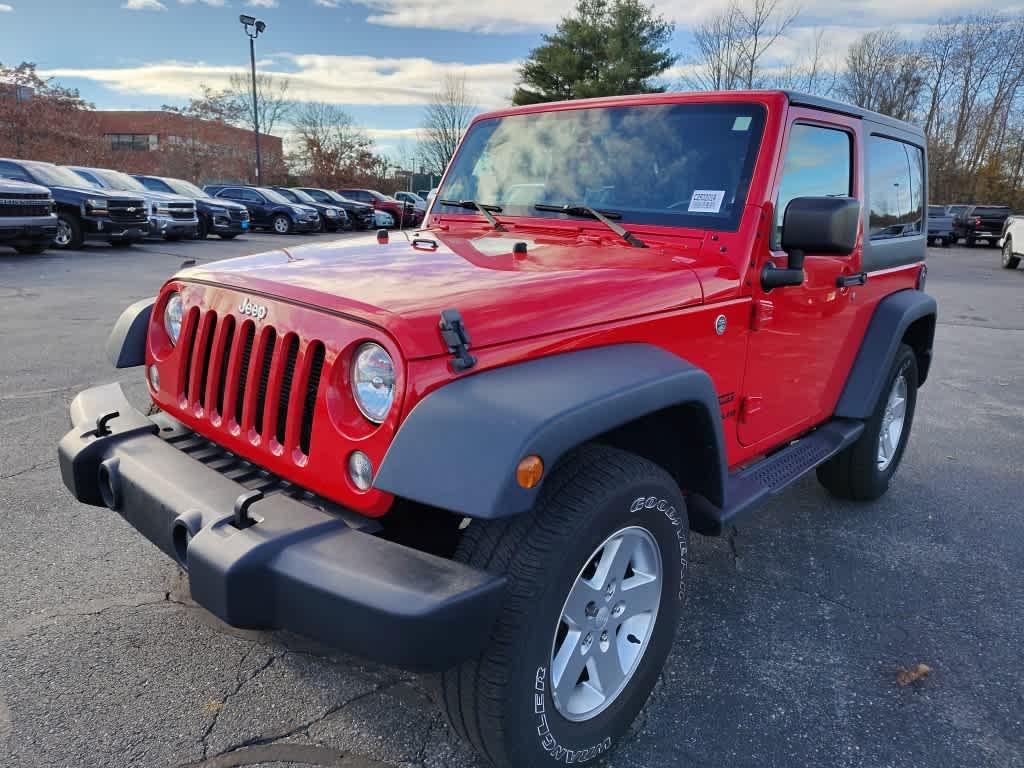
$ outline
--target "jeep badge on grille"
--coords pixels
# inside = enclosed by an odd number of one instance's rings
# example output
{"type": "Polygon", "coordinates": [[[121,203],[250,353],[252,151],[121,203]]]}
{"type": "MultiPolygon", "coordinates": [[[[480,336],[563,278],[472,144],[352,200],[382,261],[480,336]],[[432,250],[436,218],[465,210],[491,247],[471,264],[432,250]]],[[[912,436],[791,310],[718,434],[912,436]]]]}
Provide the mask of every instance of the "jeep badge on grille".
{"type": "Polygon", "coordinates": [[[247,297],[239,303],[239,312],[244,315],[248,315],[259,320],[263,320],[267,315],[268,311],[266,306],[257,304],[253,302],[247,297]]]}

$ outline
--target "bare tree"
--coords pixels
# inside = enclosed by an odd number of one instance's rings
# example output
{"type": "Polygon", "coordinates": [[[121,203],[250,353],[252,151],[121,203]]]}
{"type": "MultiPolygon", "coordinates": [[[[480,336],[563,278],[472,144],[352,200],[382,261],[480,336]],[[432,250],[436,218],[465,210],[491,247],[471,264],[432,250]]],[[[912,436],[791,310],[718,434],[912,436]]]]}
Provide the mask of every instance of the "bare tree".
{"type": "Polygon", "coordinates": [[[819,28],[814,31],[812,47],[802,56],[790,64],[777,76],[771,79],[774,85],[781,88],[827,97],[833,93],[838,82],[839,72],[835,62],[830,60],[829,51],[831,47],[823,29],[819,28]]]}
{"type": "Polygon", "coordinates": [[[923,63],[919,52],[892,29],[867,32],[853,44],[847,53],[845,69],[837,85],[837,91],[840,96],[865,108],[884,113],[903,120],[909,120],[916,114],[924,88],[923,63]]]}
{"type": "Polygon", "coordinates": [[[363,130],[357,126],[349,113],[334,105],[307,101],[295,112],[294,127],[299,148],[293,158],[293,164],[300,175],[310,183],[329,186],[339,186],[345,183],[357,183],[367,175],[369,166],[373,164],[372,142],[363,130]]]}
{"type": "Polygon", "coordinates": [[[694,32],[695,55],[689,60],[694,71],[686,80],[689,87],[699,90],[720,90],[751,89],[765,84],[764,60],[771,48],[786,32],[798,18],[799,10],[781,5],[779,0],[733,0],[728,7],[698,25],[694,32]]]}
{"type": "MultiPolygon", "coordinates": [[[[266,74],[258,74],[256,78],[259,124],[261,133],[272,134],[277,125],[287,120],[294,110],[294,104],[289,97],[290,79],[266,74]]],[[[230,79],[227,92],[235,103],[238,116],[237,122],[252,130],[254,126],[254,116],[252,94],[252,80],[249,74],[233,74],[230,79]]]]}
{"type": "Polygon", "coordinates": [[[418,140],[421,160],[426,169],[432,173],[442,174],[454,154],[463,135],[469,124],[471,119],[478,109],[468,89],[465,76],[448,74],[443,80],[441,90],[434,94],[431,101],[426,108],[418,140]]]}

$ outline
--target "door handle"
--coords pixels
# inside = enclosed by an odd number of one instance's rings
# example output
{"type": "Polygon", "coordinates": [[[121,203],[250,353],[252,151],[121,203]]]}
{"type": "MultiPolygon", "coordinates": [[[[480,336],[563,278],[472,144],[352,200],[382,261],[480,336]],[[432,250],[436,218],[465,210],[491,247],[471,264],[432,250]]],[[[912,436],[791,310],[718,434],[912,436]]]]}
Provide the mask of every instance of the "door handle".
{"type": "Polygon", "coordinates": [[[839,276],[836,281],[837,287],[844,288],[854,286],[861,286],[866,284],[867,280],[867,273],[862,271],[854,274],[839,276]]]}

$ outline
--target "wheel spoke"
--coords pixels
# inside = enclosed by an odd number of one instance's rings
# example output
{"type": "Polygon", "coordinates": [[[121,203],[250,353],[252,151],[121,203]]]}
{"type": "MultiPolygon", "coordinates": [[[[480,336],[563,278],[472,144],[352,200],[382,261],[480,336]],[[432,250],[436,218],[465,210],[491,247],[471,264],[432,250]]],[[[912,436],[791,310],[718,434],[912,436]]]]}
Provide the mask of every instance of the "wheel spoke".
{"type": "Polygon", "coordinates": [[[616,692],[625,677],[621,666],[616,646],[613,642],[606,652],[595,648],[588,663],[588,669],[592,676],[596,676],[596,685],[605,697],[610,696],[616,692]]]}
{"type": "Polygon", "coordinates": [[[588,657],[580,651],[580,642],[584,634],[577,630],[570,630],[557,653],[552,660],[551,673],[554,692],[562,706],[567,705],[576,687],[588,657]]]}
{"type": "Polygon", "coordinates": [[[613,580],[620,581],[624,578],[628,567],[633,557],[636,543],[631,537],[620,536],[610,541],[605,545],[592,582],[600,587],[613,580]]]}
{"type": "Polygon", "coordinates": [[[622,621],[636,615],[655,611],[660,602],[661,592],[661,583],[656,577],[644,574],[637,574],[623,583],[619,597],[625,604],[624,613],[619,617],[622,621]]]}

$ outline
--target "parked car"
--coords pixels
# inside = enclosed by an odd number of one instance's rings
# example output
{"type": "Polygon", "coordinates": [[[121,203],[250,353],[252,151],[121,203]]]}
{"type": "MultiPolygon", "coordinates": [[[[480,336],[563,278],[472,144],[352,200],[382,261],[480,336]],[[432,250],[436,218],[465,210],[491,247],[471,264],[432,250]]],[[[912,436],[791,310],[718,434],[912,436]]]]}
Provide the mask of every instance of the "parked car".
{"type": "Polygon", "coordinates": [[[96,187],[71,170],[51,163],[0,158],[0,177],[37,184],[47,188],[53,197],[57,210],[57,230],[53,244],[59,248],[81,248],[86,241],[102,240],[114,245],[128,245],[143,240],[150,230],[145,201],[141,195],[115,193],[96,187]]]}
{"type": "Polygon", "coordinates": [[[351,200],[334,191],[317,188],[299,187],[298,189],[307,194],[319,203],[336,205],[345,210],[349,224],[353,229],[362,230],[374,227],[374,209],[372,205],[351,200]]]}
{"type": "MultiPolygon", "coordinates": [[[[70,405],[73,427],[59,444],[60,477],[77,500],[114,511],[187,572],[193,601],[235,627],[291,630],[382,663],[429,673],[446,720],[493,765],[520,768],[596,765],[616,749],[647,700],[670,654],[687,654],[693,644],[673,642],[696,608],[686,609],[690,529],[715,536],[813,471],[830,495],[863,503],[884,495],[902,462],[932,357],[937,302],[925,292],[927,141],[921,128],[853,106],[781,90],[720,93],[663,93],[537,105],[475,116],[434,201],[438,224],[408,241],[323,243],[194,266],[170,277],[155,296],[125,309],[106,346],[118,367],[135,366],[155,408],[146,416],[115,383],[82,391],[70,405]],[[524,177],[548,184],[538,203],[510,204],[506,191],[524,177]],[[894,224],[905,224],[901,237],[877,235],[894,224]],[[595,167],[613,192],[594,187],[595,167]]],[[[733,655],[743,611],[723,611],[702,641],[733,655]]],[[[106,541],[114,521],[96,515],[83,535],[106,541]]],[[[790,515],[793,527],[826,526],[833,515],[790,515]]],[[[714,600],[750,600],[741,578],[714,600]]],[[[772,526],[785,526],[792,503],[770,505],[772,526]]],[[[731,687],[733,678],[708,672],[697,685],[731,687]]]]}
{"type": "Polygon", "coordinates": [[[1005,221],[1001,237],[998,243],[1002,253],[1002,266],[1007,269],[1016,269],[1024,255],[1024,215],[1010,215],[1005,221]]]}
{"type": "Polygon", "coordinates": [[[396,226],[396,222],[391,213],[383,210],[374,210],[374,228],[392,228],[396,226]]]}
{"type": "Polygon", "coordinates": [[[51,193],[46,187],[0,177],[0,245],[12,246],[19,254],[42,254],[54,241],[57,229],[57,217],[55,213],[55,203],[51,193]]]}
{"type": "Polygon", "coordinates": [[[87,181],[102,189],[142,195],[147,207],[149,226],[149,236],[168,240],[193,239],[196,235],[198,224],[195,202],[181,195],[156,192],[148,189],[138,180],[127,174],[116,170],[74,166],[65,166],[87,181]]]}
{"type": "Polygon", "coordinates": [[[346,229],[348,224],[346,211],[340,206],[328,203],[321,203],[301,189],[275,186],[271,188],[280,194],[290,202],[314,208],[320,216],[321,232],[335,232],[346,229]]]}
{"type": "Polygon", "coordinates": [[[954,233],[953,215],[948,214],[944,206],[928,205],[928,234],[929,242],[938,245],[948,246],[956,243],[956,237],[954,233]]]}
{"type": "Polygon", "coordinates": [[[405,203],[411,203],[415,209],[422,217],[425,213],[427,208],[427,204],[425,199],[417,194],[407,191],[397,191],[394,196],[396,200],[405,203]]]}
{"type": "Polygon", "coordinates": [[[215,234],[221,239],[230,240],[247,231],[250,223],[248,210],[245,206],[226,199],[214,199],[197,186],[187,181],[175,178],[141,175],[133,176],[152,192],[176,194],[194,200],[198,222],[196,237],[204,240],[211,234],[215,234]]]}
{"type": "Polygon", "coordinates": [[[338,193],[350,199],[372,205],[375,209],[385,211],[392,216],[397,226],[408,227],[416,227],[423,221],[423,212],[418,212],[412,204],[407,202],[404,203],[374,190],[364,189],[338,189],[338,193]]]}
{"type": "Polygon", "coordinates": [[[969,207],[954,220],[954,233],[957,238],[963,238],[968,247],[974,247],[978,241],[984,240],[988,245],[995,245],[1001,235],[1005,221],[1012,212],[1007,206],[981,205],[975,205],[969,207]]]}
{"type": "Polygon", "coordinates": [[[216,198],[232,200],[246,206],[250,215],[250,226],[255,229],[271,230],[278,234],[285,234],[318,232],[321,227],[320,217],[315,208],[293,203],[271,188],[236,185],[207,185],[202,189],[216,198]]]}

